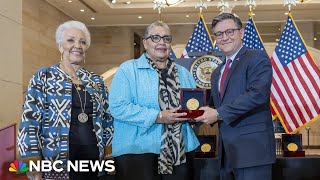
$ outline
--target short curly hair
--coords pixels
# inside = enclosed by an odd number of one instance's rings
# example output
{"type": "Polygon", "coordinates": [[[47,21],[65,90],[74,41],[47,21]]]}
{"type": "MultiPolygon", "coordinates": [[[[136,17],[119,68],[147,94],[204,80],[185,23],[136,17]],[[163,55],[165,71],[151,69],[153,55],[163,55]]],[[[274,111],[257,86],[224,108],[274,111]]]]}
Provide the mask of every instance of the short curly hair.
{"type": "Polygon", "coordinates": [[[157,22],[154,22],[147,26],[147,27],[145,31],[144,38],[147,38],[149,36],[150,30],[154,27],[163,27],[169,31],[170,34],[171,32],[171,31],[168,25],[167,24],[160,21],[155,21],[157,22]]]}
{"type": "Polygon", "coordinates": [[[59,25],[59,26],[56,31],[55,37],[56,39],[56,45],[59,47],[61,44],[63,37],[63,33],[64,33],[66,29],[70,29],[73,28],[81,30],[84,34],[85,35],[86,43],[86,44],[89,49],[91,42],[91,36],[89,31],[84,23],[77,21],[68,21],[59,25]]]}

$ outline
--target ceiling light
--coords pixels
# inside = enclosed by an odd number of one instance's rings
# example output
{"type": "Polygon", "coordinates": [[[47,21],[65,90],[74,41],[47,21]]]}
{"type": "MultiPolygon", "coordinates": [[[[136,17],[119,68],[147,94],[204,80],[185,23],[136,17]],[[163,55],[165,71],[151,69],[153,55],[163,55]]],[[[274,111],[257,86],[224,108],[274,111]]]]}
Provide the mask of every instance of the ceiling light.
{"type": "Polygon", "coordinates": [[[92,16],[91,20],[95,20],[94,16],[93,18],[92,16]]]}
{"type": "Polygon", "coordinates": [[[116,0],[112,0],[111,3],[114,3],[112,4],[116,3],[116,0]]]}
{"type": "Polygon", "coordinates": [[[143,18],[141,17],[143,16],[138,16],[139,19],[143,18]]]}
{"type": "Polygon", "coordinates": [[[288,12],[285,12],[285,15],[288,15],[288,12]]]}
{"type": "Polygon", "coordinates": [[[126,4],[131,4],[131,1],[127,1],[126,4]]]}
{"type": "Polygon", "coordinates": [[[71,0],[67,1],[70,3],[73,1],[71,0]]]}
{"type": "Polygon", "coordinates": [[[207,0],[207,2],[211,2],[213,0],[207,0]]]}
{"type": "Polygon", "coordinates": [[[280,31],[281,31],[281,28],[277,29],[280,31]]]}
{"type": "Polygon", "coordinates": [[[184,0],[165,0],[165,3],[169,6],[173,6],[178,4],[182,2],[184,2],[184,0]]]}
{"type": "Polygon", "coordinates": [[[187,15],[185,16],[188,18],[191,16],[187,15]]]}
{"type": "Polygon", "coordinates": [[[314,40],[316,41],[317,39],[315,36],[314,40]]]}
{"type": "Polygon", "coordinates": [[[86,10],[82,9],[79,11],[83,12],[86,10]]]}

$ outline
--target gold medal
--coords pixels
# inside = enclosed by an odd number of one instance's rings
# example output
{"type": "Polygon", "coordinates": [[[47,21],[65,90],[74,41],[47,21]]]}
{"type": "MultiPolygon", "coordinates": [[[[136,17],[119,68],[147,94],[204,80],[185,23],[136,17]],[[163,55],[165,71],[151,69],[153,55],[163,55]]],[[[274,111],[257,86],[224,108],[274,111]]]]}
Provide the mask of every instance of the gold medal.
{"type": "Polygon", "coordinates": [[[206,143],[201,146],[201,151],[204,152],[210,152],[211,148],[211,145],[206,143]]]}
{"type": "Polygon", "coordinates": [[[197,99],[193,98],[192,98],[188,100],[186,104],[187,108],[190,110],[194,110],[198,109],[199,105],[199,101],[197,99]]]}
{"type": "Polygon", "coordinates": [[[289,143],[287,146],[287,147],[289,151],[293,151],[294,152],[298,150],[298,148],[297,144],[293,143],[289,143]]]}

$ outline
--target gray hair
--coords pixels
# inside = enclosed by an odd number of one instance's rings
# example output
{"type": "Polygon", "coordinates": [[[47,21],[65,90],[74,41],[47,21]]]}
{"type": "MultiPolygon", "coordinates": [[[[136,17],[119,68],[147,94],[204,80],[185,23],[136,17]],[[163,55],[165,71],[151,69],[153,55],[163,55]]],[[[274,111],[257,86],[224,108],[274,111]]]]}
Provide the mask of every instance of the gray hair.
{"type": "Polygon", "coordinates": [[[242,29],[242,23],[239,17],[230,13],[221,13],[221,14],[215,17],[212,22],[212,28],[214,31],[215,26],[220,22],[224,20],[230,19],[233,20],[238,29],[242,29]]]}
{"type": "Polygon", "coordinates": [[[162,27],[168,30],[171,35],[171,31],[168,25],[167,24],[160,21],[155,21],[157,22],[154,22],[147,26],[146,30],[145,31],[144,38],[147,38],[149,36],[149,32],[150,32],[152,28],[157,27],[162,27]]]}
{"type": "Polygon", "coordinates": [[[63,35],[66,29],[69,29],[73,28],[81,30],[84,34],[85,35],[86,43],[86,44],[89,49],[91,42],[91,36],[89,31],[84,23],[77,21],[67,21],[66,23],[60,24],[56,31],[55,37],[56,39],[56,43],[58,47],[60,46],[62,41],[63,35]]]}

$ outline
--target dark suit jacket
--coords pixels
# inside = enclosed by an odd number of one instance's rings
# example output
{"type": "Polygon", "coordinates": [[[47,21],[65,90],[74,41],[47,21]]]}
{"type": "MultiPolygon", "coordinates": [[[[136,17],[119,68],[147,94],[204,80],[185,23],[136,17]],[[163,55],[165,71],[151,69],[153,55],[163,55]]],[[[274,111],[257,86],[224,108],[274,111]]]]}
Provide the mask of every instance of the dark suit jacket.
{"type": "Polygon", "coordinates": [[[225,62],[216,68],[212,74],[211,83],[211,95],[213,99],[214,106],[217,110],[223,121],[219,123],[219,155],[222,155],[222,143],[228,160],[233,168],[241,168],[261,165],[270,164],[275,162],[275,142],[272,119],[270,109],[270,91],[272,79],[272,67],[269,58],[265,52],[260,50],[253,50],[242,47],[236,56],[230,68],[224,84],[224,92],[221,98],[219,94],[218,85],[221,68],[225,62]]]}

